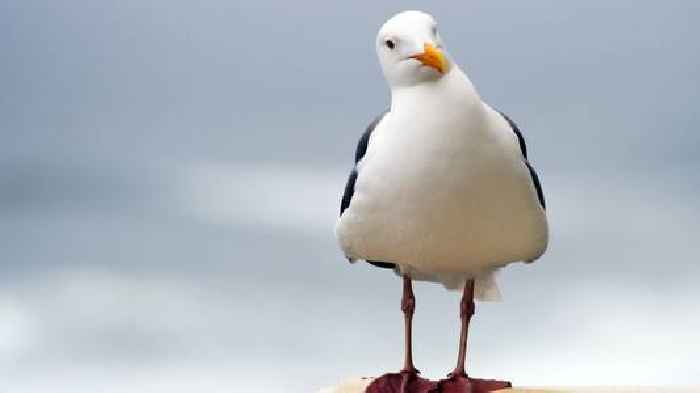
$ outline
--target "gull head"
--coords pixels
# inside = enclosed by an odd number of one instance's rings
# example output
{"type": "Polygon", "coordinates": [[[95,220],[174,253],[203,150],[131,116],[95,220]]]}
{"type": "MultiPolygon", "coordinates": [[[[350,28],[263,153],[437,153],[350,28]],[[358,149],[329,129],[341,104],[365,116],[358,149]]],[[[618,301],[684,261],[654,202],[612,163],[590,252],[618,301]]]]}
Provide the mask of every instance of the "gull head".
{"type": "Polygon", "coordinates": [[[431,15],[420,11],[403,11],[390,18],[379,30],[376,40],[376,49],[385,78],[391,87],[409,86],[436,81],[449,72],[451,64],[438,32],[437,23],[431,15]]]}

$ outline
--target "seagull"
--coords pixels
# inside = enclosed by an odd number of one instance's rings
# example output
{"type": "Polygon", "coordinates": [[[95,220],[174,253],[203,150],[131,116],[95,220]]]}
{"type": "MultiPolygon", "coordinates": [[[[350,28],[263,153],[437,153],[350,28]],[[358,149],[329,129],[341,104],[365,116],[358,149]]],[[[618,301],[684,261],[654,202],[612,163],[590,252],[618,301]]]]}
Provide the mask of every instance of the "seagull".
{"type": "Polygon", "coordinates": [[[524,138],[515,122],[483,101],[467,75],[450,57],[438,32],[435,17],[420,11],[404,11],[390,18],[381,28],[376,37],[376,50],[383,73],[391,91],[391,106],[373,121],[362,135],[355,151],[355,163],[346,184],[335,230],[342,251],[350,262],[363,261],[380,268],[393,269],[403,280],[403,294],[401,302],[405,325],[405,357],[401,373],[403,392],[418,372],[413,363],[411,330],[415,304],[412,280],[442,283],[449,290],[461,290],[460,314],[461,328],[456,368],[449,375],[451,382],[466,385],[477,383],[466,376],[465,367],[468,326],[475,309],[474,300],[496,300],[500,296],[494,278],[495,272],[506,265],[516,262],[533,262],[545,252],[548,242],[548,229],[545,200],[538,176],[529,160],[524,138]]]}

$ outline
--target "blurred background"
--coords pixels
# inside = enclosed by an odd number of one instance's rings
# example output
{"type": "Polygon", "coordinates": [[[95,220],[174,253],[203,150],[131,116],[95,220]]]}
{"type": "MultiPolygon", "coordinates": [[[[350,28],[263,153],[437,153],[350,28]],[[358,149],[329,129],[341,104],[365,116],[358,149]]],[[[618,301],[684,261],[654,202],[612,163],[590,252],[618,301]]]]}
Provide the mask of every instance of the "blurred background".
{"type": "MultiPolygon", "coordinates": [[[[390,271],[346,263],[332,235],[340,198],[358,138],[371,119],[389,105],[389,95],[373,50],[377,28],[396,11],[417,8],[434,14],[451,55],[466,70],[484,98],[519,122],[546,193],[551,227],[551,249],[537,264],[509,266],[499,276],[503,302],[479,304],[470,337],[471,375],[509,378],[518,385],[698,385],[700,270],[696,252],[700,222],[699,155],[700,3],[693,1],[385,1],[336,2],[210,1],[57,1],[7,0],[0,2],[0,319],[0,389],[4,392],[312,392],[352,376],[372,376],[402,366],[401,282],[390,271]]],[[[425,376],[440,377],[452,369],[457,353],[459,296],[433,284],[416,284],[415,360],[425,376]]]]}

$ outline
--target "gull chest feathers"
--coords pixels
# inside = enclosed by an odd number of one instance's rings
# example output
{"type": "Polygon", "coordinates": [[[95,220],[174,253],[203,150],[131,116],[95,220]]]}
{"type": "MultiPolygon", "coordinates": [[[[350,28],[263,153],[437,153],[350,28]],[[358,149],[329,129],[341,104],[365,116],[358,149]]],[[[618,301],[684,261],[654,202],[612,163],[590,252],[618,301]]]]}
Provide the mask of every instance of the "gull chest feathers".
{"type": "Polygon", "coordinates": [[[523,202],[521,190],[530,191],[529,176],[510,133],[500,133],[492,129],[488,112],[458,69],[453,69],[439,84],[402,89],[393,93],[391,110],[374,131],[365,156],[358,166],[359,175],[355,189],[356,204],[350,206],[349,217],[357,211],[359,220],[351,224],[358,233],[350,247],[359,257],[368,256],[381,260],[400,261],[399,266],[426,274],[437,273],[463,273],[475,275],[518,258],[529,247],[522,234],[536,223],[525,212],[535,202],[529,194],[523,202]]]}

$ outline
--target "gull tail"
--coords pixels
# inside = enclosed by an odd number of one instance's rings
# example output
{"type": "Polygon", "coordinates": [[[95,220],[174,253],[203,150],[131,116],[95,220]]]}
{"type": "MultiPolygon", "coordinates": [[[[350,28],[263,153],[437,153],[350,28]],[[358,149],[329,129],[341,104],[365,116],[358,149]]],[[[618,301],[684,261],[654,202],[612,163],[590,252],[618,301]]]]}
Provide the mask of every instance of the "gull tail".
{"type": "Polygon", "coordinates": [[[485,271],[478,274],[458,273],[426,273],[420,272],[405,265],[398,265],[395,269],[396,275],[402,275],[406,274],[414,280],[434,282],[442,284],[447,290],[462,291],[467,281],[473,278],[475,281],[475,299],[481,301],[497,302],[503,300],[496,281],[496,275],[498,268],[485,271]]]}

